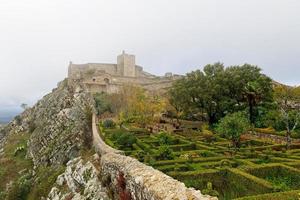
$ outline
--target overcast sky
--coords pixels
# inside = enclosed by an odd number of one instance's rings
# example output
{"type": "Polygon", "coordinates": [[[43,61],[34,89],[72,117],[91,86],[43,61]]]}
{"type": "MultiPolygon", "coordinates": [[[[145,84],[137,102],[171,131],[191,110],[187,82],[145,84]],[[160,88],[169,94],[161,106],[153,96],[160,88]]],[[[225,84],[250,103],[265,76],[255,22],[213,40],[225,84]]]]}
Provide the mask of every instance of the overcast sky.
{"type": "Polygon", "coordinates": [[[70,60],[75,63],[100,62],[115,63],[117,55],[123,50],[136,55],[137,64],[143,66],[145,70],[155,74],[161,75],[169,71],[182,74],[198,68],[202,68],[206,64],[219,61],[227,65],[242,64],[246,62],[260,66],[264,72],[276,80],[287,84],[296,85],[300,83],[300,0],[295,0],[0,0],[0,108],[7,109],[19,105],[23,102],[31,104],[53,89],[55,85],[67,75],[67,67],[70,60]]]}

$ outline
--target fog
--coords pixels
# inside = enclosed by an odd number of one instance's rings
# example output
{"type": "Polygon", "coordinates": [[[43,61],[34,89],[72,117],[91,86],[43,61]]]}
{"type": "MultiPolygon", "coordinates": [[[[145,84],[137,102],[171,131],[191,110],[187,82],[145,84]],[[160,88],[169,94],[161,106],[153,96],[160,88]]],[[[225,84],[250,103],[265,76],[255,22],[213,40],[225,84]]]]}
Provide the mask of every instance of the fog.
{"type": "Polygon", "coordinates": [[[294,0],[174,0],[108,0],[0,0],[0,115],[2,110],[16,109],[23,102],[31,105],[57,85],[57,83],[65,78],[69,61],[76,63],[99,62],[115,63],[117,55],[123,50],[136,56],[137,64],[143,66],[144,70],[162,76],[166,71],[181,74],[200,68],[209,63],[222,62],[227,66],[248,63],[260,66],[265,73],[275,80],[286,84],[295,85],[300,84],[300,68],[299,64],[300,48],[300,1],[294,0]]]}

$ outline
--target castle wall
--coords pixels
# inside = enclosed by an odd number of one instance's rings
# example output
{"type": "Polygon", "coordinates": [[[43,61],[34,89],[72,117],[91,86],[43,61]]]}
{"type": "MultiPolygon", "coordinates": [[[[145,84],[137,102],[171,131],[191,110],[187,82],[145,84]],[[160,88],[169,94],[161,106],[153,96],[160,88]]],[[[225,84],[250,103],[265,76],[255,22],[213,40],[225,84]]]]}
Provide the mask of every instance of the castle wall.
{"type": "Polygon", "coordinates": [[[171,86],[172,82],[179,77],[172,76],[172,74],[168,74],[167,73],[168,77],[158,77],[149,73],[145,72],[141,66],[135,65],[135,56],[127,54],[124,52],[117,57],[117,64],[95,63],[79,64],[74,64],[70,63],[68,75],[69,79],[69,84],[75,84],[78,82],[82,82],[87,85],[88,90],[92,93],[101,92],[116,93],[120,90],[123,85],[131,84],[141,86],[147,90],[151,91],[160,90],[165,90],[171,86]]]}
{"type": "Polygon", "coordinates": [[[115,64],[90,63],[86,64],[72,64],[72,62],[69,66],[68,73],[68,77],[72,79],[83,79],[88,78],[106,73],[113,75],[119,75],[117,72],[117,65],[115,64]]]}
{"type": "Polygon", "coordinates": [[[201,194],[201,192],[192,188],[187,188],[184,184],[157,170],[140,162],[132,157],[124,156],[124,152],[116,150],[105,144],[98,131],[95,114],[94,113],[92,122],[93,140],[93,144],[96,151],[100,156],[101,162],[101,173],[102,183],[106,188],[110,188],[117,200],[119,198],[120,190],[118,182],[120,180],[120,176],[123,176],[126,186],[126,192],[129,192],[132,199],[137,200],[170,200],[174,199],[187,200],[191,199],[196,200],[217,200],[217,198],[201,194]]]}
{"type": "Polygon", "coordinates": [[[136,72],[135,57],[134,55],[130,55],[123,52],[122,54],[117,57],[117,67],[119,72],[120,70],[121,75],[128,77],[136,77],[136,72]]]}

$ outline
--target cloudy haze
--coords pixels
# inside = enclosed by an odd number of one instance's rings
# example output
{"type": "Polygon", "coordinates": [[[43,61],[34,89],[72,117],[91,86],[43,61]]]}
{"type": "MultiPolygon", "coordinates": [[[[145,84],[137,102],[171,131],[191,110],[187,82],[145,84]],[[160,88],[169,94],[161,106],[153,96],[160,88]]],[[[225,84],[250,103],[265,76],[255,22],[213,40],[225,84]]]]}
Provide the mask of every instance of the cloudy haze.
{"type": "Polygon", "coordinates": [[[58,82],[66,77],[69,60],[75,63],[96,62],[116,62],[116,56],[123,50],[136,55],[137,64],[142,65],[146,71],[156,74],[161,75],[169,71],[182,74],[201,67],[206,64],[220,61],[227,65],[249,63],[259,65],[264,72],[276,80],[288,84],[295,85],[300,83],[300,0],[146,0],[0,0],[0,111],[17,107],[23,102],[31,104],[53,89],[58,82]]]}

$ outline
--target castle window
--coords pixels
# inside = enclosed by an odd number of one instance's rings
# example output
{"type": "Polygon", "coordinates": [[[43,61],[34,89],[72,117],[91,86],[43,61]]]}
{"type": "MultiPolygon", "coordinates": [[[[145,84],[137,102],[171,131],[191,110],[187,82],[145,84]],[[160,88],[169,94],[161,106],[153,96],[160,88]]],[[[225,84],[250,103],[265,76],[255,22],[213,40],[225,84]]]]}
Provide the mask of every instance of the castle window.
{"type": "Polygon", "coordinates": [[[94,82],[97,80],[94,78],[91,80],[94,82]]]}

